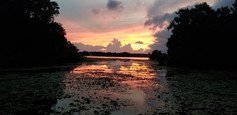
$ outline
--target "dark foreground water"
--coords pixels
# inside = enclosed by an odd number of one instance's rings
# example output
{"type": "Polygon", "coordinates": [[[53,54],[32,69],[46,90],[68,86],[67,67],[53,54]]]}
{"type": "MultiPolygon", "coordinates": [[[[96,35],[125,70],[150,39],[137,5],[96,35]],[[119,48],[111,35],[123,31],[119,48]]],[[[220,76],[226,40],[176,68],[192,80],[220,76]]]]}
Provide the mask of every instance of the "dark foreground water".
{"type": "Polygon", "coordinates": [[[142,59],[117,60],[96,59],[97,61],[86,62],[76,65],[50,67],[46,68],[18,69],[5,70],[0,73],[0,115],[18,114],[21,115],[26,114],[33,115],[37,114],[44,115],[108,115],[137,115],[141,114],[145,115],[174,114],[194,114],[207,115],[218,114],[237,115],[237,73],[228,71],[212,71],[188,70],[160,67],[154,62],[142,59]]]}

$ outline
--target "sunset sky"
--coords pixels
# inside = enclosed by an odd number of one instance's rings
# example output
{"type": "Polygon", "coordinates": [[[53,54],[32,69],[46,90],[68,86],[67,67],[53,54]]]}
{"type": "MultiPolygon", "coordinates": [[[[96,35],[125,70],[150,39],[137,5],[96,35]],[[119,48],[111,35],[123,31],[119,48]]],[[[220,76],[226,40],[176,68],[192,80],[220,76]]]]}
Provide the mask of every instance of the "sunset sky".
{"type": "Polygon", "coordinates": [[[160,51],[166,52],[167,49],[165,45],[170,34],[166,29],[169,23],[175,15],[174,12],[183,7],[189,6],[198,3],[202,2],[206,2],[210,5],[216,7],[233,3],[233,0],[54,0],[59,4],[60,8],[60,15],[56,19],[56,21],[61,23],[65,29],[67,33],[67,37],[69,41],[73,42],[81,51],[94,51],[117,52],[144,53],[147,53],[155,49],[162,50],[160,51]]]}

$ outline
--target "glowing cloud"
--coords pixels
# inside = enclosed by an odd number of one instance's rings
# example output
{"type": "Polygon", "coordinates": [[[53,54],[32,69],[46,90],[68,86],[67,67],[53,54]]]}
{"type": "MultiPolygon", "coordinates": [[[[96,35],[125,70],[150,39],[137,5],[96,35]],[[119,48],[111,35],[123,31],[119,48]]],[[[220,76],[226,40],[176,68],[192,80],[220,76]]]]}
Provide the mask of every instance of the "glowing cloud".
{"type": "Polygon", "coordinates": [[[75,46],[79,49],[81,50],[79,51],[93,51],[108,52],[116,52],[118,53],[123,52],[138,53],[148,53],[146,52],[145,51],[145,50],[141,48],[137,50],[135,50],[133,49],[131,44],[128,44],[122,45],[121,41],[117,40],[119,39],[114,38],[107,46],[98,46],[97,44],[97,46],[82,44],[84,43],[74,43],[75,46]]]}
{"type": "Polygon", "coordinates": [[[60,8],[60,15],[56,19],[56,21],[61,22],[67,33],[67,37],[71,42],[76,43],[81,43],[81,49],[95,50],[94,47],[99,46],[103,46],[97,49],[107,50],[107,45],[116,37],[121,43],[121,47],[126,46],[127,51],[134,50],[139,51],[142,53],[144,49],[147,52],[155,49],[159,49],[166,53],[166,45],[165,45],[170,34],[166,28],[168,25],[170,20],[175,16],[174,12],[183,7],[194,4],[198,2],[207,2],[211,5],[217,4],[216,5],[225,3],[228,4],[230,0],[182,0],[184,1],[176,0],[94,0],[93,2],[88,0],[56,0],[59,4],[60,8]],[[144,25],[152,30],[152,31],[144,27],[144,25]],[[218,3],[214,2],[218,1],[218,3]],[[105,49],[101,48],[104,47],[105,49]]]}

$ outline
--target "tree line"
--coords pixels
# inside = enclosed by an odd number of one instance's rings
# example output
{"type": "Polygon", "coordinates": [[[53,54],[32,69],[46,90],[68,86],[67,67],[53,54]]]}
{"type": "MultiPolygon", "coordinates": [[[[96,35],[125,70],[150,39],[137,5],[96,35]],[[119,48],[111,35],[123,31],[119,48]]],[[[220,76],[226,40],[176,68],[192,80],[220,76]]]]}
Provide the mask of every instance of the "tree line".
{"type": "Polygon", "coordinates": [[[56,64],[64,62],[79,61],[81,57],[78,52],[78,49],[71,43],[67,40],[65,36],[66,32],[60,23],[54,21],[54,17],[59,14],[59,7],[57,3],[49,0],[2,0],[0,3],[0,10],[1,14],[0,23],[0,55],[0,65],[21,65],[56,64]]]}
{"type": "Polygon", "coordinates": [[[214,9],[204,2],[204,3],[197,4],[193,7],[182,8],[176,12],[177,16],[172,20],[168,28],[168,29],[172,31],[172,35],[168,39],[167,46],[168,48],[167,63],[169,66],[182,67],[194,67],[201,68],[205,67],[227,68],[237,68],[237,53],[236,55],[237,47],[236,48],[237,40],[237,28],[236,30],[237,24],[237,0],[236,0],[231,7],[225,6],[227,7],[223,7],[216,9],[214,9]]]}
{"type": "Polygon", "coordinates": [[[91,51],[93,52],[84,51],[79,53],[84,56],[110,56],[114,57],[112,56],[119,57],[147,57],[150,55],[148,54],[135,54],[137,53],[134,54],[126,52],[122,52],[118,53],[114,52],[95,52],[91,51]]]}

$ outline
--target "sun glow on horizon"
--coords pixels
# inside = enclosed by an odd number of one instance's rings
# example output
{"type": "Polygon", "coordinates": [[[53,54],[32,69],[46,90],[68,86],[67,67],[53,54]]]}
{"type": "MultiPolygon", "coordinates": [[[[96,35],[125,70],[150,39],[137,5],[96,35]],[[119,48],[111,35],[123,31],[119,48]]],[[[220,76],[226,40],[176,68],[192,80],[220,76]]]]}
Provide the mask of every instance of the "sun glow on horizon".
{"type": "Polygon", "coordinates": [[[147,50],[151,49],[149,47],[150,44],[154,43],[155,39],[152,35],[153,33],[149,30],[143,26],[133,26],[135,27],[131,27],[124,29],[113,30],[105,32],[90,32],[92,31],[73,33],[69,33],[65,36],[69,39],[68,40],[74,43],[82,43],[87,45],[98,46],[103,46],[105,47],[115,38],[119,40],[121,42],[122,46],[130,44],[133,49],[133,50],[137,50],[144,49],[142,50],[147,50]],[[139,42],[139,43],[136,42],[140,41],[139,42]]]}
{"type": "Polygon", "coordinates": [[[122,51],[132,52],[136,52],[145,53],[142,51],[147,50],[146,54],[152,50],[161,50],[164,52],[168,51],[166,45],[167,39],[170,34],[166,28],[170,21],[172,17],[174,12],[183,7],[185,7],[201,2],[206,2],[211,5],[215,5],[216,1],[222,1],[220,0],[197,0],[185,1],[173,0],[169,1],[161,0],[114,0],[111,6],[111,0],[96,0],[92,2],[87,0],[57,0],[60,7],[60,14],[55,20],[61,23],[65,29],[67,34],[66,37],[73,43],[78,43],[77,48],[82,49],[85,51],[103,51],[103,47],[106,52],[106,47],[111,44],[114,39],[118,40],[120,46],[110,46],[112,52],[113,47],[115,52],[122,51]],[[155,29],[155,32],[148,29],[148,28],[161,27],[155,29]],[[150,26],[147,28],[143,25],[150,26]]]}

